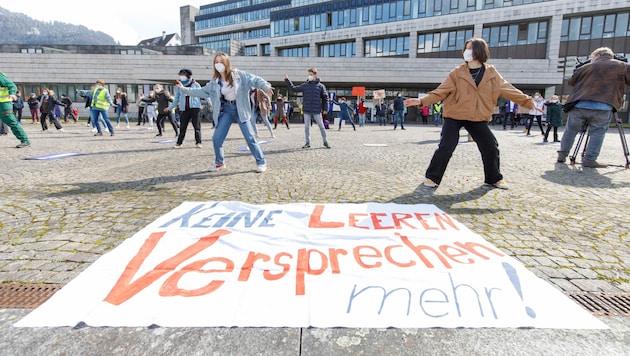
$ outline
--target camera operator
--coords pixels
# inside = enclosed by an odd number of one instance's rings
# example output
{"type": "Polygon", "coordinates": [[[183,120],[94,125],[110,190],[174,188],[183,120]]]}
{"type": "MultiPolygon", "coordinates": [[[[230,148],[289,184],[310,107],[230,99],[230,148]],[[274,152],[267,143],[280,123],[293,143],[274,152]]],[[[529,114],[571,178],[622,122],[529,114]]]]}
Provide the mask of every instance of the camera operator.
{"type": "Polygon", "coordinates": [[[608,165],[598,163],[597,161],[605,135],[615,111],[622,106],[622,100],[626,86],[630,84],[630,65],[621,60],[608,47],[602,47],[595,50],[591,53],[592,60],[576,69],[568,84],[574,88],[566,101],[564,111],[568,113],[567,124],[562,139],[557,161],[561,163],[565,162],[577,134],[583,130],[584,125],[588,125],[588,131],[589,137],[582,163],[582,167],[604,168],[608,165]]]}

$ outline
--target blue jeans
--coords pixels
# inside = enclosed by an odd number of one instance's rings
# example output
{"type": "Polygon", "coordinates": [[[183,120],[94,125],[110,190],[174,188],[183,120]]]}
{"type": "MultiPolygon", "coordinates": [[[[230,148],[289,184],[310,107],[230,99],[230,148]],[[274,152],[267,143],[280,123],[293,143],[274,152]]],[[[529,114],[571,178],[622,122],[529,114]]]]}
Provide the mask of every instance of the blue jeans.
{"type": "Polygon", "coordinates": [[[439,113],[435,113],[434,116],[434,125],[436,125],[436,126],[440,124],[442,120],[442,114],[439,113]]]}
{"type": "Polygon", "coordinates": [[[612,118],[612,111],[606,110],[595,110],[580,108],[573,108],[568,115],[566,127],[561,142],[560,149],[558,152],[558,158],[566,158],[573,145],[576,135],[583,130],[584,125],[588,125],[588,141],[583,159],[586,162],[593,162],[598,158],[604,138],[612,118]]]}
{"type": "Polygon", "coordinates": [[[264,156],[260,147],[254,136],[250,120],[243,121],[239,120],[236,104],[222,103],[218,120],[213,136],[213,145],[215,153],[215,164],[224,164],[224,153],[223,144],[231,126],[234,121],[237,122],[246,141],[250,151],[254,156],[257,165],[262,165],[266,163],[264,156]]]}
{"type": "Polygon", "coordinates": [[[99,121],[99,114],[101,115],[103,120],[109,131],[112,135],[114,133],[114,129],[108,117],[107,110],[93,107],[90,109],[91,121],[95,126],[98,132],[102,133],[99,121]]]}
{"type": "Polygon", "coordinates": [[[122,105],[117,105],[116,110],[116,115],[117,113],[116,120],[117,126],[120,122],[121,113],[124,117],[127,125],[129,124],[128,114],[126,112],[124,113],[123,114],[122,105]]]}
{"type": "Polygon", "coordinates": [[[394,130],[397,126],[398,122],[400,122],[400,127],[403,128],[404,128],[404,110],[398,110],[395,112],[394,119],[394,130]]]}

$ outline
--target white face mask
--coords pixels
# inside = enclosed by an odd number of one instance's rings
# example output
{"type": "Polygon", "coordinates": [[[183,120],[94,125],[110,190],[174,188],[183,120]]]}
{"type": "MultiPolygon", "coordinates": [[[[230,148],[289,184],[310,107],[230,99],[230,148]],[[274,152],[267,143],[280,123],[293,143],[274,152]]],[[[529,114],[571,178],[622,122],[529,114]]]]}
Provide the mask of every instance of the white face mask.
{"type": "Polygon", "coordinates": [[[188,77],[186,76],[179,76],[179,80],[182,82],[186,82],[188,81],[188,77]]]}
{"type": "Polygon", "coordinates": [[[224,73],[225,71],[225,65],[222,63],[215,63],[214,66],[216,70],[220,73],[224,73]]]}
{"type": "Polygon", "coordinates": [[[308,75],[307,80],[308,81],[313,81],[315,79],[313,75],[308,75]]]}
{"type": "Polygon", "coordinates": [[[469,62],[473,60],[473,53],[472,49],[466,49],[463,54],[463,57],[466,62],[469,62]]]}

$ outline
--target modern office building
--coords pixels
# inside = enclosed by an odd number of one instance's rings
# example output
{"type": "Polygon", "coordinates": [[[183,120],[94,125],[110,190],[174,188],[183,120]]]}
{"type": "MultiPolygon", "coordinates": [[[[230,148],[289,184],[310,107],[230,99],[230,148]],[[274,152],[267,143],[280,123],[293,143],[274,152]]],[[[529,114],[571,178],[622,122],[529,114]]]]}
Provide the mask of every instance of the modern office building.
{"type": "Polygon", "coordinates": [[[279,71],[283,70],[303,76],[306,68],[312,65],[318,67],[327,86],[345,95],[351,95],[352,86],[366,86],[368,98],[372,89],[386,89],[389,97],[399,90],[408,96],[434,88],[454,66],[461,62],[461,50],[466,39],[473,37],[483,37],[491,47],[491,64],[495,65],[507,80],[528,92],[540,90],[547,98],[556,93],[566,96],[570,89],[566,84],[578,60],[586,60],[591,51],[605,45],[622,55],[630,52],[630,3],[626,0],[611,1],[591,0],[276,0],[228,0],[195,8],[183,6],[181,13],[183,43],[210,48],[237,56],[250,56],[252,63],[259,63],[261,57],[271,57],[264,63],[272,63],[279,71]]]}
{"type": "MultiPolygon", "coordinates": [[[[138,92],[147,92],[153,83],[162,83],[171,89],[180,68],[189,68],[202,84],[212,77],[212,55],[216,50],[230,53],[233,66],[257,74],[271,82],[279,93],[288,94],[282,78],[285,73],[297,84],[305,80],[308,67],[317,67],[321,78],[331,93],[353,99],[353,88],[364,88],[368,103],[374,90],[384,89],[389,99],[399,92],[406,96],[415,96],[435,88],[455,66],[462,63],[461,50],[466,39],[474,36],[483,38],[490,44],[491,56],[489,63],[495,65],[506,80],[528,93],[540,90],[547,99],[554,93],[565,97],[571,89],[566,85],[578,60],[586,60],[593,49],[606,45],[622,56],[630,53],[630,2],[626,0],[267,0],[228,0],[199,7],[185,6],[180,8],[181,46],[156,47],[130,46],[0,46],[0,68],[28,94],[48,85],[58,93],[73,93],[74,88],[87,88],[97,79],[104,79],[112,92],[119,86],[129,93],[130,100],[134,101],[138,92]]],[[[627,101],[620,113],[624,122],[628,122],[627,101]]],[[[415,119],[415,108],[409,108],[410,119],[415,119]]],[[[290,94],[289,98],[299,102],[301,97],[290,94]]]]}

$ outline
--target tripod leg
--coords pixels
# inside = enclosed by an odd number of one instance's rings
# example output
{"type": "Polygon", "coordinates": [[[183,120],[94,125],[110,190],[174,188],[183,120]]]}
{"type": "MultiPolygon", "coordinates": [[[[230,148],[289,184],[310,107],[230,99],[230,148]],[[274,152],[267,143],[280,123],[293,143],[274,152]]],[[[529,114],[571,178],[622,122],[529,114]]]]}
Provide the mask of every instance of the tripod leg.
{"type": "Polygon", "coordinates": [[[625,160],[625,167],[626,169],[630,168],[630,158],[629,160],[630,153],[628,147],[627,141],[624,133],[623,128],[621,121],[618,117],[617,113],[615,111],[614,116],[615,122],[620,135],[621,142],[625,160]]]}
{"type": "MultiPolygon", "coordinates": [[[[575,147],[573,153],[569,156],[570,164],[570,165],[574,165],[576,160],[576,158],[583,140],[588,128],[588,125],[585,121],[584,124],[580,133],[575,147]]],[[[582,155],[583,157],[584,153],[584,151],[582,155]]],[[[587,140],[588,142],[588,137],[587,140]]]]}

